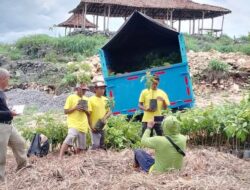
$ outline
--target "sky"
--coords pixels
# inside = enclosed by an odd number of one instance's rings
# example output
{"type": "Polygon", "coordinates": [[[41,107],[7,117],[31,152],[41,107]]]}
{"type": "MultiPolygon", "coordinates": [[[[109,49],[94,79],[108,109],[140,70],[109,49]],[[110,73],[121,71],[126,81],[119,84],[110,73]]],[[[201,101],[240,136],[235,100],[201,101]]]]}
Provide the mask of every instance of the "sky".
{"type": "MultiPolygon", "coordinates": [[[[71,15],[68,12],[76,7],[81,0],[1,0],[0,7],[0,42],[9,43],[15,42],[18,38],[32,34],[47,34],[53,36],[64,36],[64,30],[60,28],[54,27],[52,31],[50,28],[54,25],[64,21],[71,15]]],[[[247,35],[250,30],[250,6],[248,6],[249,0],[192,0],[196,2],[208,4],[222,6],[231,10],[233,12],[225,16],[224,29],[224,33],[232,37],[236,36],[247,35]]],[[[112,18],[110,21],[110,31],[116,31],[123,24],[124,20],[120,18],[121,19],[112,18]]],[[[221,28],[222,17],[215,18],[214,28],[221,28]]],[[[188,32],[188,22],[182,22],[182,32],[188,32]]],[[[211,18],[205,22],[205,27],[211,27],[211,18]]],[[[87,18],[92,22],[93,18],[90,14],[87,18]]],[[[102,29],[102,20],[100,20],[100,29],[102,29]]]]}

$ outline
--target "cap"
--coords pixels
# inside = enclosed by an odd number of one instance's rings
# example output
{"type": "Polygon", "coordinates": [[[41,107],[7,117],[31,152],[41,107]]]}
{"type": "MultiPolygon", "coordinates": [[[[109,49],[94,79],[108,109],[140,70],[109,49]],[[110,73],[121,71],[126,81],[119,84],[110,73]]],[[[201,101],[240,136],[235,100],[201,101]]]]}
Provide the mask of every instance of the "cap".
{"type": "Polygon", "coordinates": [[[80,88],[84,90],[89,90],[88,86],[85,84],[78,84],[80,83],[76,84],[76,88],[80,88]]]}

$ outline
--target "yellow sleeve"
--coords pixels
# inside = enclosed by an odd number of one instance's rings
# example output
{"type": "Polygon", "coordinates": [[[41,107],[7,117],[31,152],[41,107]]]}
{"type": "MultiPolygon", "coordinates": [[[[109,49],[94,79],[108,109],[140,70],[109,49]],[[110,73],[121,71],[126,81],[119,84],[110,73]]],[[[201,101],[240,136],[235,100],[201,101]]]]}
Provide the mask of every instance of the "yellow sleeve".
{"type": "Polygon", "coordinates": [[[70,95],[66,100],[64,107],[65,110],[70,109],[72,105],[72,99],[70,95]]]}
{"type": "Polygon", "coordinates": [[[164,91],[163,93],[163,97],[165,101],[168,106],[170,105],[170,102],[168,96],[164,91]]]}
{"type": "Polygon", "coordinates": [[[92,110],[92,98],[90,97],[88,101],[88,110],[91,114],[92,110]],[[91,108],[91,109],[90,110],[90,108],[91,108]]]}
{"type": "Polygon", "coordinates": [[[92,110],[91,99],[88,99],[88,111],[91,112],[92,112],[92,110]]]}
{"type": "Polygon", "coordinates": [[[145,103],[145,93],[144,92],[146,91],[142,91],[139,98],[139,102],[145,103]]]}

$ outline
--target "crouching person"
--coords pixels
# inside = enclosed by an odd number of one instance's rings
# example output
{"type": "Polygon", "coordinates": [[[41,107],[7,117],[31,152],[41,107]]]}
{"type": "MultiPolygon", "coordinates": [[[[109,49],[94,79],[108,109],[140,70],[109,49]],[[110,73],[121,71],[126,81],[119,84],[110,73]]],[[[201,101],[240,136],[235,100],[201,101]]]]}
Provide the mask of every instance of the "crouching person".
{"type": "Polygon", "coordinates": [[[145,150],[138,149],[134,151],[135,155],[135,167],[140,167],[140,169],[146,172],[152,172],[150,171],[160,172],[164,172],[168,171],[172,169],[181,169],[183,164],[183,158],[186,154],[184,152],[186,148],[186,137],[180,134],[180,124],[176,117],[169,116],[163,121],[162,125],[163,131],[165,136],[158,136],[150,137],[150,133],[155,123],[153,122],[148,122],[147,127],[141,141],[145,147],[153,149],[155,152],[155,159],[149,154],[144,151],[145,150]]]}
{"type": "Polygon", "coordinates": [[[91,149],[93,150],[101,148],[101,149],[105,149],[104,138],[104,131],[103,129],[106,123],[107,118],[111,115],[111,113],[107,107],[107,99],[104,95],[106,86],[104,82],[100,81],[95,83],[95,95],[91,97],[90,98],[89,100],[92,110],[90,113],[90,123],[91,133],[92,147],[91,149]]]}
{"type": "Polygon", "coordinates": [[[88,99],[85,95],[85,94],[88,89],[86,85],[84,84],[78,84],[75,89],[75,94],[70,95],[67,99],[64,107],[64,111],[67,116],[68,134],[64,141],[60,151],[60,158],[61,160],[64,154],[67,150],[69,146],[73,146],[75,139],[77,142],[77,148],[76,153],[80,153],[81,151],[86,150],[86,135],[88,131],[89,127],[89,112],[91,109],[88,99]]]}

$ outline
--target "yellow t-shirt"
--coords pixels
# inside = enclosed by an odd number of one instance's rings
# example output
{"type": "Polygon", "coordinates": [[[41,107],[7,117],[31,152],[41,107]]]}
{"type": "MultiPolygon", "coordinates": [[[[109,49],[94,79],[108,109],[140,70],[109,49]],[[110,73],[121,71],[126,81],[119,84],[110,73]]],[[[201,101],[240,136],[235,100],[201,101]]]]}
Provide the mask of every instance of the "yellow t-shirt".
{"type": "MultiPolygon", "coordinates": [[[[162,97],[165,101],[167,105],[170,105],[169,99],[167,94],[162,90],[158,89],[156,90],[148,89],[150,90],[146,89],[142,91],[140,95],[139,102],[143,103],[144,106],[147,110],[149,107],[150,103],[150,99],[157,99],[157,97],[162,97]]],[[[152,112],[144,111],[144,113],[143,117],[142,122],[147,122],[152,121],[154,120],[154,116],[162,116],[161,111],[163,107],[163,102],[158,100],[157,101],[157,110],[154,112],[152,112]]]]}
{"type": "MultiPolygon", "coordinates": [[[[89,128],[89,125],[88,118],[85,112],[79,111],[75,111],[67,115],[67,120],[68,128],[74,128],[81,132],[87,133],[89,128]]],[[[71,109],[78,105],[79,100],[84,100],[88,101],[88,111],[91,111],[91,106],[89,102],[87,97],[83,96],[82,98],[80,97],[76,94],[73,94],[69,96],[68,97],[65,104],[64,109],[71,109]]]]}
{"type": "Polygon", "coordinates": [[[98,120],[103,118],[107,112],[108,110],[104,107],[106,107],[107,99],[107,98],[103,96],[101,97],[93,96],[89,98],[89,102],[91,106],[92,110],[90,114],[90,118],[92,126],[94,127],[98,120]]]}

